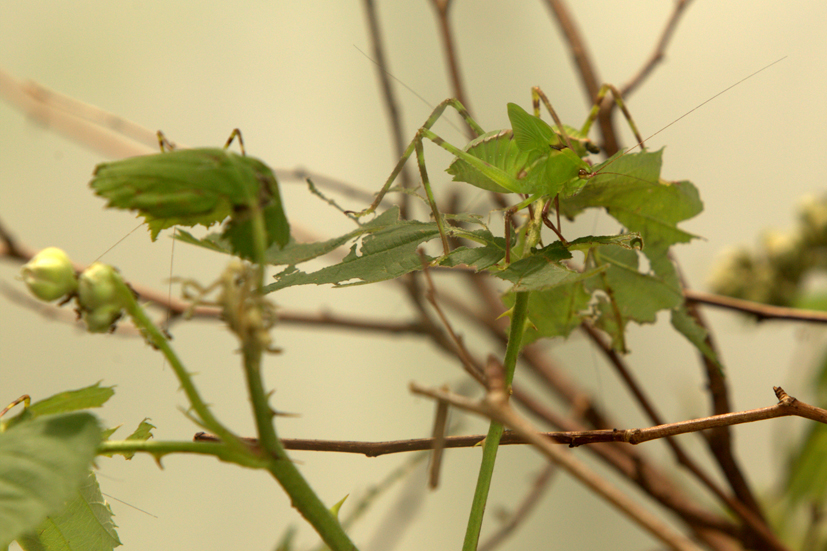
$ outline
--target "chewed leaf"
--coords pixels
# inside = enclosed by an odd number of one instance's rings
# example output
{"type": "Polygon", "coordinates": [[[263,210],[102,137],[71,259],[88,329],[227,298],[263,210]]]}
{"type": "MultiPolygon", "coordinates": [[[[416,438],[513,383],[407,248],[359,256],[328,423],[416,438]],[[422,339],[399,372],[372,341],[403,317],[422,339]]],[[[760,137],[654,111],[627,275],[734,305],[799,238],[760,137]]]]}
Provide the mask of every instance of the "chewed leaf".
{"type": "Polygon", "coordinates": [[[251,213],[259,209],[264,213],[268,246],[273,243],[283,246],[289,241],[289,226],[284,213],[277,182],[271,169],[259,160],[216,148],[180,150],[126,159],[98,165],[90,185],[98,195],[107,199],[109,207],[134,210],[145,218],[154,241],[161,230],[177,225],[188,226],[202,225],[208,227],[230,217],[233,223],[225,232],[236,253],[249,258],[252,247],[252,232],[249,221],[251,213]]]}
{"type": "Polygon", "coordinates": [[[394,224],[363,236],[361,242],[353,244],[348,255],[339,263],[308,274],[291,266],[275,276],[278,281],[263,288],[265,293],[296,285],[313,284],[334,284],[338,286],[358,285],[393,279],[410,272],[422,269],[423,262],[430,262],[432,258],[426,257],[422,258],[417,252],[418,245],[439,237],[439,231],[435,223],[425,223],[414,221],[398,221],[394,224]]]}
{"type": "MultiPolygon", "coordinates": [[[[136,430],[125,439],[129,440],[146,441],[153,437],[151,430],[157,428],[146,420],[148,419],[143,419],[136,430]]],[[[115,455],[122,455],[128,460],[132,459],[136,452],[126,451],[118,451],[114,452],[105,452],[100,454],[112,457],[115,455]]]]}
{"type": "Polygon", "coordinates": [[[591,251],[587,266],[606,270],[598,277],[591,278],[586,285],[591,292],[602,291],[606,294],[601,298],[597,306],[599,314],[596,325],[613,336],[613,347],[625,351],[624,338],[625,327],[630,320],[640,324],[655,322],[657,312],[678,307],[683,302],[683,295],[676,279],[660,277],[657,273],[640,273],[637,252],[619,247],[602,246],[591,251]]]}
{"type": "Polygon", "coordinates": [[[58,513],[62,508],[66,500],[71,499],[85,480],[101,438],[101,432],[96,418],[88,412],[75,412],[65,414],[44,416],[22,423],[0,434],[0,547],[4,548],[13,540],[35,529],[48,515],[58,513]]]}
{"type": "Polygon", "coordinates": [[[700,213],[703,207],[697,190],[689,181],[675,182],[666,182],[660,179],[660,172],[663,150],[652,153],[638,153],[616,156],[595,168],[596,174],[579,194],[561,203],[561,212],[570,218],[589,207],[603,208],[630,231],[640,232],[649,250],[664,250],[673,244],[687,242],[695,236],[677,227],[678,223],[693,217],[700,213]]]}
{"type": "Polygon", "coordinates": [[[89,471],[85,482],[81,486],[74,497],[68,502],[60,513],[50,516],[30,535],[20,538],[19,542],[24,549],[32,549],[74,551],[109,551],[121,545],[113,518],[112,510],[104,499],[94,473],[89,471]]]}

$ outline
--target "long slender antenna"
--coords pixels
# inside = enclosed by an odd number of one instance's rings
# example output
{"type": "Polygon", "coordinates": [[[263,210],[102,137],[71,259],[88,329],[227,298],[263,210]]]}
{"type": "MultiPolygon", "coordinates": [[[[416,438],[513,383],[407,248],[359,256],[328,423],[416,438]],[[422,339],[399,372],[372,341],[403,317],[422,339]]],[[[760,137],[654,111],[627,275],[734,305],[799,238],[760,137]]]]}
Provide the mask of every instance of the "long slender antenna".
{"type": "Polygon", "coordinates": [[[749,79],[787,58],[789,56],[784,56],[743,78],[721,91],[717,93],[682,115],[656,132],[646,138],[642,141],[625,151],[627,153],[637,147],[640,147],[652,138],[684,118],[713,100],[749,79]]]}

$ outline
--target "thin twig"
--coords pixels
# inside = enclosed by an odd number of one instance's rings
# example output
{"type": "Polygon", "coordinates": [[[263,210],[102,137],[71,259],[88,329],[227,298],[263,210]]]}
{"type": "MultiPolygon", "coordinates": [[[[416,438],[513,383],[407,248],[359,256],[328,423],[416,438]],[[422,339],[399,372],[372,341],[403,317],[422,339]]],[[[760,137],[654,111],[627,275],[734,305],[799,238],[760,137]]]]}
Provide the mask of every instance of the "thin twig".
{"type": "MultiPolygon", "coordinates": [[[[377,75],[380,81],[385,106],[387,110],[394,146],[393,154],[396,160],[401,157],[406,147],[404,139],[399,104],[388,76],[387,70],[389,66],[386,60],[376,9],[373,0],[364,0],[365,11],[368,21],[369,34],[372,46],[372,54],[379,69],[377,75]]],[[[407,167],[404,167],[400,176],[403,188],[413,188],[413,180],[407,167]]],[[[405,193],[401,195],[400,202],[400,214],[403,219],[408,217],[408,197],[405,193]]]]}
{"type": "MultiPolygon", "coordinates": [[[[776,405],[643,428],[621,429],[608,429],[553,432],[535,432],[554,444],[563,444],[571,447],[610,442],[635,445],[672,436],[697,432],[724,426],[731,426],[781,417],[796,416],[827,424],[827,410],[806,403],[789,396],[781,387],[772,387],[779,400],[776,405]]],[[[377,442],[297,439],[283,439],[286,449],[362,454],[369,457],[405,452],[431,450],[436,439],[426,438],[377,442]]],[[[424,389],[413,383],[414,393],[441,399],[459,407],[457,400],[461,399],[463,404],[469,403],[471,399],[440,389],[424,389]]],[[[474,447],[484,438],[484,434],[445,437],[445,448],[474,447]]],[[[507,445],[528,444],[534,440],[517,431],[505,431],[502,443],[507,445]]],[[[219,441],[216,436],[200,432],[193,437],[197,441],[219,441]]],[[[244,438],[250,445],[257,445],[257,440],[253,438],[244,438]]]]}
{"type": "MultiPolygon", "coordinates": [[[[739,515],[744,521],[765,539],[775,539],[765,520],[758,515],[749,507],[728,494],[705,472],[690,457],[679,443],[673,438],[666,436],[666,442],[672,451],[678,464],[682,465],[688,470],[723,502],[739,515]]],[[[651,401],[645,394],[620,356],[612,348],[609,343],[588,324],[583,324],[582,328],[615,368],[646,413],[650,420],[658,425],[664,425],[662,418],[655,410],[651,401]]]]}
{"type": "MultiPolygon", "coordinates": [[[[442,309],[436,299],[436,290],[428,269],[425,267],[423,271],[427,287],[425,295],[428,302],[432,305],[455,347],[454,352],[461,362],[467,372],[480,383],[485,384],[485,378],[483,373],[473,361],[461,338],[456,334],[442,309]]],[[[423,265],[426,264],[423,256],[423,265]]]]}
{"type": "MultiPolygon", "coordinates": [[[[747,507],[766,525],[767,522],[760,504],[752,491],[744,473],[739,464],[734,452],[731,433],[727,425],[711,430],[707,435],[707,444],[723,472],[732,490],[739,500],[747,507]]],[[[713,361],[705,354],[698,354],[704,368],[708,382],[708,387],[712,404],[712,413],[717,414],[726,414],[732,410],[729,398],[727,382],[723,374],[721,364],[713,361]]],[[[705,343],[713,352],[715,356],[719,357],[716,344],[705,320],[695,303],[685,302],[687,311],[697,324],[706,331],[705,343]]],[[[678,272],[679,280],[682,290],[687,287],[685,276],[677,263],[674,262],[678,272]]],[[[746,539],[751,540],[756,539],[748,535],[746,539]]]]}
{"type": "Polygon", "coordinates": [[[827,323],[827,312],[775,306],[699,291],[685,288],[683,294],[687,301],[737,311],[754,316],[758,321],[769,320],[782,320],[801,321],[811,323],[827,323]]]}
{"type": "MultiPolygon", "coordinates": [[[[36,82],[20,80],[0,68],[0,98],[27,115],[32,120],[76,142],[100,153],[109,158],[122,158],[159,152],[156,132],[95,106],[85,103],[44,86],[36,82]]],[[[318,186],[332,189],[345,196],[368,202],[372,195],[355,186],[330,177],[300,168],[290,169],[274,169],[274,173],[279,181],[298,181],[303,183],[309,176],[318,186]]],[[[187,148],[184,144],[178,143],[178,148],[187,148]]]]}
{"type": "Polygon", "coordinates": [[[637,73],[621,88],[622,95],[626,97],[636,90],[649,75],[658,63],[663,60],[667,46],[675,31],[680,18],[692,0],[678,0],[675,4],[671,15],[652,54],[637,73]]]}
{"type": "MultiPolygon", "coordinates": [[[[451,5],[451,0],[431,0],[431,4],[435,9],[440,30],[445,57],[448,65],[452,89],[452,95],[470,112],[472,112],[462,81],[456,49],[450,25],[449,12],[451,5]]],[[[476,137],[473,132],[467,125],[463,125],[465,129],[464,132],[469,139],[476,137]]]]}
{"type": "Polygon", "coordinates": [[[462,409],[474,412],[510,427],[527,440],[544,455],[577,479],[609,503],[613,504],[631,520],[646,530],[654,537],[672,549],[686,551],[699,549],[693,542],[662,521],[629,497],[626,493],[610,483],[570,453],[565,452],[556,447],[546,438],[538,433],[530,423],[518,415],[508,404],[508,393],[503,389],[489,391],[483,400],[476,401],[455,394],[421,387],[412,382],[411,390],[415,393],[445,400],[462,409]]]}

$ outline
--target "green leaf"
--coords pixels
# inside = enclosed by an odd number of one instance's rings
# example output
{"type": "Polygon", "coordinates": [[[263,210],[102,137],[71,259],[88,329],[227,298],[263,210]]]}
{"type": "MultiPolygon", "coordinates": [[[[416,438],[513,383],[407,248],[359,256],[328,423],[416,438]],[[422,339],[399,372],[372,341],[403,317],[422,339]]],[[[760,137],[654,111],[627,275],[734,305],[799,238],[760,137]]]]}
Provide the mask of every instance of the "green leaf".
{"type": "Polygon", "coordinates": [[[440,236],[436,223],[424,223],[416,221],[397,221],[393,224],[365,234],[360,243],[353,244],[348,255],[339,263],[308,274],[296,269],[291,266],[275,276],[278,281],[265,287],[265,293],[296,285],[313,284],[334,284],[338,286],[345,286],[365,284],[397,278],[412,271],[422,269],[422,263],[432,261],[429,257],[421,258],[417,252],[418,245],[440,236]]]}
{"type": "Polygon", "coordinates": [[[644,243],[639,233],[635,232],[630,232],[617,235],[601,236],[586,236],[570,241],[567,247],[569,251],[576,250],[587,251],[597,246],[606,245],[613,245],[630,250],[642,250],[644,247],[644,243]]]}
{"type": "MultiPolygon", "coordinates": [[[[264,256],[267,264],[293,266],[320,257],[333,251],[355,238],[393,226],[399,223],[399,208],[395,206],[382,213],[374,219],[341,236],[322,242],[298,243],[291,240],[284,248],[270,247],[264,256]]],[[[209,250],[233,255],[231,243],[223,237],[217,234],[211,234],[200,240],[185,231],[178,229],[176,240],[203,247],[209,250]]]]}
{"type": "Polygon", "coordinates": [[[84,388],[63,392],[32,404],[29,410],[34,416],[38,416],[63,413],[91,408],[100,407],[114,395],[114,387],[101,387],[99,382],[95,384],[84,388]]]}
{"type": "MultiPolygon", "coordinates": [[[[589,306],[593,296],[585,289],[584,280],[561,284],[549,290],[543,291],[534,291],[529,294],[528,311],[529,320],[533,326],[527,329],[523,339],[524,345],[544,337],[566,337],[591,313],[589,306]]],[[[514,302],[515,293],[509,293],[503,297],[503,302],[510,308],[514,302]]]]}
{"type": "Polygon", "coordinates": [[[703,207],[697,189],[689,181],[667,182],[660,179],[663,150],[652,153],[639,153],[616,156],[595,168],[595,172],[606,171],[593,177],[579,194],[561,203],[561,212],[571,218],[588,207],[604,208],[628,230],[640,233],[649,251],[662,250],[673,244],[687,242],[696,236],[677,228],[677,224],[699,214],[703,207]]]}
{"type": "Polygon", "coordinates": [[[533,254],[510,264],[504,269],[500,271],[492,271],[492,275],[514,284],[510,292],[532,291],[548,289],[582,279],[585,275],[563,265],[561,261],[571,258],[571,254],[558,241],[533,254]]]}
{"type": "Polygon", "coordinates": [[[87,412],[74,412],[66,414],[43,416],[18,425],[0,434],[0,547],[8,545],[11,541],[35,529],[48,515],[56,513],[62,509],[66,501],[72,498],[86,478],[97,447],[101,440],[101,431],[95,416],[87,412]]]}
{"type": "Polygon", "coordinates": [[[207,227],[231,217],[231,223],[225,231],[225,237],[233,244],[235,253],[249,258],[252,246],[251,214],[261,209],[267,230],[267,246],[275,243],[282,247],[289,241],[289,226],[283,208],[277,182],[271,169],[261,161],[222,149],[212,148],[167,151],[153,155],[135,157],[97,166],[90,185],[98,195],[108,200],[107,206],[138,211],[148,224],[154,241],[161,230],[177,225],[188,226],[202,225],[207,227]]]}
{"type": "Polygon", "coordinates": [[[110,551],[116,547],[122,545],[117,534],[112,512],[102,495],[94,473],[89,471],[86,479],[74,497],[59,514],[49,516],[33,533],[17,539],[24,551],[110,551]]]}
{"type": "MultiPolygon", "coordinates": [[[[824,459],[827,455],[827,425],[819,423],[811,423],[798,448],[793,450],[789,459],[787,477],[785,488],[786,496],[793,505],[804,503],[822,505],[827,497],[827,466],[824,459]]],[[[811,386],[812,392],[816,397],[816,405],[823,408],[827,405],[827,354],[821,360],[821,366],[814,375],[811,386]]]]}
{"type": "Polygon", "coordinates": [[[587,266],[606,268],[605,272],[587,281],[587,287],[592,291],[601,290],[606,293],[606,297],[600,297],[597,307],[599,314],[596,325],[611,335],[614,348],[625,351],[624,340],[625,325],[631,320],[639,324],[655,322],[657,311],[674,308],[682,304],[683,294],[672,278],[664,279],[655,274],[639,273],[637,252],[619,247],[601,246],[592,250],[588,260],[587,266]]]}
{"type": "Polygon", "coordinates": [[[672,310],[671,323],[673,327],[692,343],[704,356],[716,365],[721,372],[723,372],[723,366],[720,361],[715,352],[706,341],[709,332],[697,322],[689,313],[686,308],[685,303],[672,310]]]}
{"type": "MultiPolygon", "coordinates": [[[[472,267],[479,271],[495,266],[505,255],[503,247],[491,244],[479,247],[459,247],[451,251],[449,255],[440,261],[440,266],[450,267],[465,266],[472,267]]],[[[503,244],[505,239],[499,238],[503,244]]]]}
{"type": "Polygon", "coordinates": [[[786,493],[792,504],[804,502],[822,504],[827,498],[827,470],[824,459],[827,455],[827,425],[819,423],[811,423],[803,440],[801,447],[795,453],[790,462],[786,488],[786,493]]]}
{"type": "MultiPolygon", "coordinates": [[[[153,437],[151,430],[157,427],[149,423],[146,418],[139,424],[139,427],[129,436],[124,440],[130,440],[145,441],[153,437]]],[[[124,451],[117,451],[115,452],[103,452],[99,454],[111,457],[115,455],[122,455],[129,461],[135,454],[134,452],[124,451]]],[[[111,435],[114,431],[114,430],[108,433],[111,435]]]]}

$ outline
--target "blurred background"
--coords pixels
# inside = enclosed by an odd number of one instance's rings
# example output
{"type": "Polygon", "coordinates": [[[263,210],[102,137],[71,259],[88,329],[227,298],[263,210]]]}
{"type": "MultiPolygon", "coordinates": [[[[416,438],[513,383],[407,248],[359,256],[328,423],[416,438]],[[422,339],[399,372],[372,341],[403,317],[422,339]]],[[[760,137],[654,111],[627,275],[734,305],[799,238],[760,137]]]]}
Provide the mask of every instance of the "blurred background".
{"type": "MultiPolygon", "coordinates": [[[[32,0],[0,3],[0,68],[148,127],[188,146],[220,146],[234,127],[242,129],[248,153],[279,169],[307,168],[375,193],[396,163],[372,60],[364,9],[359,2],[192,3],[171,1],[58,3],[32,0]]],[[[764,227],[790,227],[800,195],[824,192],[821,152],[827,150],[825,88],[827,4],[816,0],[761,4],[746,1],[694,2],[680,21],[664,60],[627,103],[646,137],[734,83],[783,56],[787,58],[671,126],[647,144],[654,149],[665,145],[664,178],[692,180],[701,192],[706,211],[682,226],[703,238],[675,250],[691,287],[702,289],[717,252],[731,244],[754,243],[764,227]]],[[[388,337],[281,325],[274,335],[284,354],[268,358],[266,377],[277,409],[302,415],[277,421],[281,437],[388,441],[429,435],[433,404],[409,395],[407,382],[455,385],[465,379],[457,362],[413,337],[388,337]]],[[[102,491],[154,515],[112,501],[122,542],[132,549],[270,549],[289,524],[300,526],[299,542],[312,545],[317,540],[266,473],[248,471],[205,458],[167,457],[162,471],[149,457],[98,460],[102,491]]],[[[0,298],[0,403],[27,393],[35,400],[100,381],[117,387],[115,396],[99,414],[107,426],[125,425],[116,436],[127,436],[144,417],[151,417],[157,439],[189,440],[198,428],[180,413],[185,400],[160,356],[138,339],[90,335],[0,298]]],[[[86,186],[95,165],[108,159],[33,122],[7,104],[0,104],[0,220],[22,243],[35,248],[61,246],[76,262],[91,263],[136,226],[131,214],[107,210],[86,186]]],[[[463,76],[475,119],[486,129],[507,128],[506,102],[530,106],[530,86],[543,86],[564,121],[579,126],[589,107],[560,32],[544,3],[481,1],[455,1],[451,16],[463,76]]],[[[352,536],[367,549],[451,549],[460,546],[480,458],[476,449],[448,452],[439,491],[430,494],[419,475],[383,496],[352,536]],[[402,528],[387,516],[403,496],[415,520],[402,528]]],[[[733,406],[739,410],[774,404],[773,384],[804,398],[809,370],[823,336],[819,329],[786,323],[751,324],[730,313],[705,309],[725,362],[733,406]]],[[[398,87],[408,139],[450,90],[433,9],[426,0],[378,4],[390,72],[428,102],[398,87]]],[[[538,548],[553,539],[561,548],[651,549],[654,541],[565,475],[560,475],[524,526],[503,549],[538,548]]],[[[672,2],[573,2],[570,7],[603,81],[623,85],[649,58],[672,10],[672,2]]],[[[670,422],[707,414],[708,399],[696,354],[663,320],[660,326],[632,327],[629,363],[670,422]]],[[[213,323],[177,324],[174,343],[218,417],[240,434],[255,434],[232,336],[213,323]]],[[[373,458],[294,451],[291,455],[327,504],[358,496],[409,458],[399,455],[373,458]]],[[[345,289],[291,288],[270,297],[290,311],[351,313],[406,320],[408,303],[392,284],[345,289]]],[[[785,419],[735,428],[736,448],[752,483],[764,493],[780,480],[790,439],[804,428],[804,419],[785,419]]],[[[551,344],[555,357],[628,427],[648,424],[586,341],[577,336],[551,344]]],[[[131,280],[166,291],[172,241],[165,235],[153,244],[142,227],[102,257],[131,280]]],[[[494,526],[496,508],[514,506],[544,463],[532,449],[512,447],[501,450],[484,532],[494,526]]],[[[284,181],[281,189],[291,223],[318,236],[335,236],[353,224],[307,192],[302,181],[284,181]]],[[[208,283],[218,276],[227,259],[180,244],[175,247],[174,274],[208,283]]],[[[426,145],[431,177],[437,189],[449,179],[442,171],[450,158],[426,145]]],[[[0,263],[0,281],[19,290],[18,264],[0,263]]],[[[700,461],[707,462],[705,447],[696,435],[683,437],[700,461]]],[[[436,131],[459,146],[466,139],[448,124],[436,131]]],[[[462,432],[484,432],[487,423],[463,417],[462,432]]],[[[647,450],[670,464],[664,445],[654,443],[647,450]]],[[[488,346],[481,336],[467,334],[468,342],[483,352],[488,346]]],[[[362,208],[360,202],[341,200],[348,208],[362,208]]],[[[605,222],[588,219],[586,231],[605,222]]]]}

